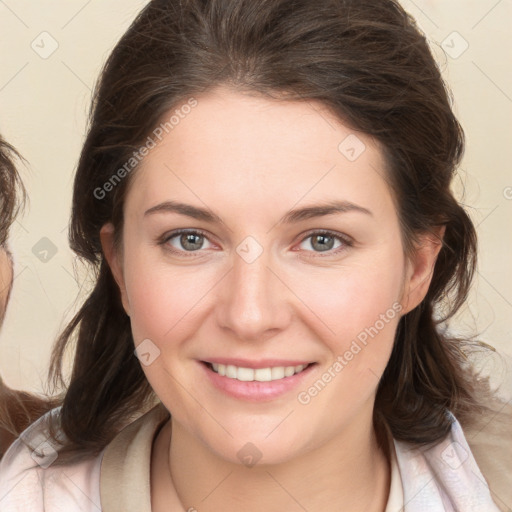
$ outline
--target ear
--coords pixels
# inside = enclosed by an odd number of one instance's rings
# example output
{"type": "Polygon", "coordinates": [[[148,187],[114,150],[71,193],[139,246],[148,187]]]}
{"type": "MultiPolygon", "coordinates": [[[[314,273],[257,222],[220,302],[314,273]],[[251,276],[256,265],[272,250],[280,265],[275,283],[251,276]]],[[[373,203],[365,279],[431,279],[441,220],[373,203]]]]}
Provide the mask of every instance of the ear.
{"type": "Polygon", "coordinates": [[[127,296],[122,263],[122,258],[120,253],[114,242],[114,227],[112,223],[108,223],[103,225],[100,231],[100,239],[104,256],[109,266],[113,276],[120,290],[121,298],[123,307],[127,315],[130,316],[130,310],[128,298],[127,296]]]}
{"type": "Polygon", "coordinates": [[[413,255],[407,260],[402,299],[402,303],[403,307],[402,314],[405,314],[412,310],[420,304],[427,294],[433,275],[434,269],[438,254],[442,247],[442,243],[445,231],[445,226],[436,226],[428,232],[419,235],[419,239],[413,255]]]}

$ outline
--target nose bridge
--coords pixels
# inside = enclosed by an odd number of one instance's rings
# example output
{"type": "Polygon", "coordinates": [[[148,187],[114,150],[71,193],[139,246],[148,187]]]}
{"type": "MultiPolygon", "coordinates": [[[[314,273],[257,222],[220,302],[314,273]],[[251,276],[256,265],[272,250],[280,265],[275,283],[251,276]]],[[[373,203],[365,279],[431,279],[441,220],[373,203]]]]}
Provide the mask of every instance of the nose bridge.
{"type": "Polygon", "coordinates": [[[229,281],[224,286],[223,299],[221,303],[221,322],[223,326],[232,330],[239,339],[255,340],[263,338],[268,331],[283,328],[288,320],[288,307],[284,285],[275,275],[273,270],[270,251],[266,250],[253,239],[249,237],[237,247],[236,254],[233,254],[233,268],[229,275],[229,281]]]}

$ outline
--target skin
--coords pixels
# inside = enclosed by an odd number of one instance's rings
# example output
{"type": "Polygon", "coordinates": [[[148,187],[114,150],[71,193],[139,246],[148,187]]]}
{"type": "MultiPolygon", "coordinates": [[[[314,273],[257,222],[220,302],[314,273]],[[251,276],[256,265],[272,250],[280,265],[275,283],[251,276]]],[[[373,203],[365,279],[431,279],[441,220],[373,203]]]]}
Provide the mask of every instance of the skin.
{"type": "MultiPolygon", "coordinates": [[[[13,267],[11,255],[4,247],[0,247],[0,328],[2,326],[13,281],[13,267]]],[[[5,453],[16,437],[13,433],[0,427],[0,457],[5,453]]],[[[8,397],[12,396],[12,391],[6,386],[0,375],[0,398],[8,404],[8,397]]]]}
{"type": "Polygon", "coordinates": [[[4,248],[0,248],[0,327],[4,318],[13,278],[13,274],[12,261],[9,254],[4,248]]]}
{"type": "Polygon", "coordinates": [[[434,236],[424,236],[413,258],[404,256],[399,224],[390,189],[383,178],[386,168],[380,147],[370,137],[357,132],[367,149],[352,163],[337,148],[348,135],[356,133],[315,102],[283,102],[219,88],[197,98],[198,104],[148,155],[134,177],[126,198],[121,249],[115,248],[111,223],[101,229],[103,250],[121,291],[124,308],[130,317],[136,346],[148,338],[161,352],[149,366],[142,366],[148,380],[173,417],[156,438],[151,463],[152,508],[156,511],[166,510],[179,499],[185,510],[211,511],[262,510],[384,511],[388,497],[390,480],[389,462],[377,445],[372,419],[376,387],[389,359],[400,314],[395,315],[307,406],[298,402],[296,395],[316,382],[350,346],[351,342],[395,304],[400,304],[402,315],[419,304],[426,294],[440,245],[434,236]],[[199,361],[213,357],[292,358],[318,363],[301,387],[267,402],[254,403],[227,396],[210,384],[199,361]],[[293,224],[277,223],[289,210],[333,200],[345,200],[370,210],[371,214],[353,211],[314,218],[293,224]],[[208,208],[223,220],[216,224],[170,212],[143,215],[149,208],[170,200],[208,208]],[[180,243],[179,235],[160,245],[157,240],[179,228],[201,229],[207,236],[198,240],[199,250],[180,243]],[[264,252],[249,264],[235,250],[248,235],[255,239],[264,252]],[[336,239],[325,253],[311,235],[326,229],[350,238],[352,245],[336,239]],[[243,466],[236,453],[249,441],[263,454],[255,467],[243,466]]]}

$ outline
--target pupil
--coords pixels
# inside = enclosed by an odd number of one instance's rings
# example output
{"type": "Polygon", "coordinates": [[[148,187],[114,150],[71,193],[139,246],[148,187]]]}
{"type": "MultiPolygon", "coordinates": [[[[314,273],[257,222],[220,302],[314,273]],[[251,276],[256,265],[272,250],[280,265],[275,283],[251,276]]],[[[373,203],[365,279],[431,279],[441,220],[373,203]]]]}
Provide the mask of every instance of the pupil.
{"type": "Polygon", "coordinates": [[[325,251],[331,249],[332,245],[333,237],[332,237],[328,235],[316,235],[318,236],[314,237],[315,241],[320,240],[322,241],[318,247],[319,247],[321,251],[325,251]],[[331,240],[330,244],[325,242],[325,241],[330,239],[331,240]]]}
{"type": "Polygon", "coordinates": [[[201,243],[194,240],[201,238],[200,237],[200,235],[189,233],[190,234],[186,234],[182,235],[181,239],[183,247],[193,249],[199,249],[201,245],[201,243]],[[192,244],[192,247],[188,246],[189,243],[192,244]]]}

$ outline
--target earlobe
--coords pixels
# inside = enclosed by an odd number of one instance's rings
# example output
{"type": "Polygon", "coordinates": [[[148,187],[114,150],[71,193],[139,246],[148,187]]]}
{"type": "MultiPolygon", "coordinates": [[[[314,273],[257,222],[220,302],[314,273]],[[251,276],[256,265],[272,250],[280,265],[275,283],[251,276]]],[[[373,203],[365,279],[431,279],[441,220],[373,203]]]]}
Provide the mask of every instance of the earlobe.
{"type": "Polygon", "coordinates": [[[412,310],[420,304],[427,294],[433,275],[436,261],[443,244],[443,239],[445,231],[445,226],[439,226],[432,229],[432,231],[425,233],[419,235],[419,240],[414,253],[407,263],[402,303],[403,307],[402,314],[405,314],[412,310]]]}
{"type": "Polygon", "coordinates": [[[113,223],[108,223],[103,225],[100,231],[100,239],[104,256],[107,263],[120,290],[123,307],[127,315],[130,316],[130,310],[126,290],[122,265],[120,261],[120,256],[114,242],[114,237],[115,233],[113,223]]]}

